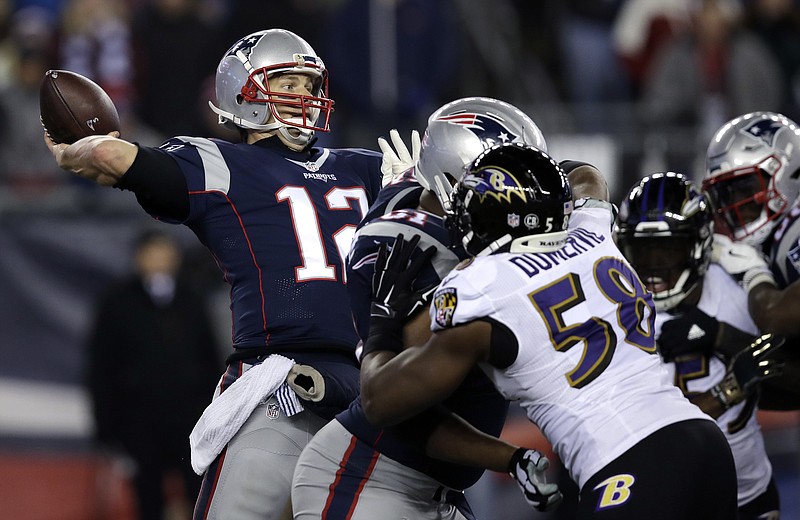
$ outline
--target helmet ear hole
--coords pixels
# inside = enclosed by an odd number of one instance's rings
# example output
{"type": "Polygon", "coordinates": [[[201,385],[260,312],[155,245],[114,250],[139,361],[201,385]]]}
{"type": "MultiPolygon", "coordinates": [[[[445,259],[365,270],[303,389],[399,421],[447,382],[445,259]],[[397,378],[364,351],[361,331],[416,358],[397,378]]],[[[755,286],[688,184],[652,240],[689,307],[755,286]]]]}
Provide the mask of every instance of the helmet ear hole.
{"type": "Polygon", "coordinates": [[[237,94],[235,97],[235,101],[238,105],[242,105],[244,101],[244,98],[242,94],[237,94]]]}

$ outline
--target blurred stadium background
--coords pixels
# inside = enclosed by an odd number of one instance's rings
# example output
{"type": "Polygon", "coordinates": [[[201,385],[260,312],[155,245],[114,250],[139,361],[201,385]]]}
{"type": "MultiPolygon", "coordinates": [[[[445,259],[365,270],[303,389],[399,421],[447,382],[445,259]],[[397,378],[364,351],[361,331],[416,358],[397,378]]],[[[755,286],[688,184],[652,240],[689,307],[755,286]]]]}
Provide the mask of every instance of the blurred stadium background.
{"type": "MultiPolygon", "coordinates": [[[[169,135],[225,136],[205,103],[213,96],[213,71],[224,50],[241,36],[262,28],[283,27],[297,32],[313,45],[330,69],[331,95],[336,102],[331,134],[318,136],[322,145],[376,148],[376,137],[398,127],[402,135],[425,126],[428,113],[448,100],[468,95],[496,96],[522,108],[541,126],[554,157],[589,161],[606,173],[615,201],[642,175],[669,169],[702,179],[704,149],[714,129],[734,115],[754,110],[775,110],[800,120],[800,6],[793,0],[391,0],[0,0],[0,476],[0,517],[21,520],[89,520],[134,518],[129,461],[100,453],[91,441],[93,422],[84,385],[86,336],[95,299],[111,279],[129,270],[129,244],[142,225],[153,225],[130,194],[89,185],[57,169],[43,142],[38,109],[38,82],[49,67],[72,70],[93,78],[111,94],[123,117],[123,137],[153,146],[169,135]]],[[[781,492],[784,520],[800,520],[800,413],[762,413],[762,426],[781,492]]],[[[187,271],[208,296],[222,346],[229,343],[228,293],[210,257],[183,228],[169,227],[188,249],[187,271]]],[[[489,473],[468,493],[479,518],[534,518],[508,478],[489,473]]],[[[519,410],[514,409],[505,436],[525,444],[543,442],[519,410]]],[[[188,518],[191,501],[184,500],[177,480],[163,483],[172,498],[170,519],[188,518]]],[[[569,511],[537,517],[568,518],[569,511]]]]}

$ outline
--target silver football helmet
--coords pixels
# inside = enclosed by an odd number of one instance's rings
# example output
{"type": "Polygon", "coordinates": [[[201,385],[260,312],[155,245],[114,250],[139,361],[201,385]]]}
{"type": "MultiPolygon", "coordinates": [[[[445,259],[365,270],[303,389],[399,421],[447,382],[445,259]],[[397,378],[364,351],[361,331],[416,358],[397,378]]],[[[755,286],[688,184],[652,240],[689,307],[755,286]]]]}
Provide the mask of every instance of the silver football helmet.
{"type": "Polygon", "coordinates": [[[217,67],[216,76],[216,89],[217,107],[209,101],[209,106],[219,117],[220,124],[232,125],[242,128],[268,131],[277,129],[291,143],[306,144],[317,130],[325,132],[329,131],[329,120],[334,102],[328,96],[328,74],[323,62],[307,42],[292,32],[281,29],[270,29],[251,34],[239,40],[225,54],[217,67]],[[278,73],[308,74],[313,80],[313,92],[309,95],[271,91],[267,79],[278,73]],[[284,115],[279,114],[278,106],[284,108],[284,115]]]}
{"type": "Polygon", "coordinates": [[[702,187],[708,192],[717,224],[717,231],[727,234],[733,239],[757,246],[765,241],[779,220],[797,201],[800,191],[800,129],[795,122],[778,113],[768,112],[754,112],[732,119],[717,131],[708,148],[706,158],[706,172],[702,187]]]}
{"type": "Polygon", "coordinates": [[[461,180],[468,166],[483,152],[498,144],[517,143],[532,146],[542,151],[547,152],[545,140],[537,125],[522,111],[503,101],[485,97],[468,97],[453,101],[441,107],[430,116],[421,144],[420,156],[416,166],[416,178],[423,187],[434,192],[446,212],[452,211],[451,194],[455,183],[461,180]]]}

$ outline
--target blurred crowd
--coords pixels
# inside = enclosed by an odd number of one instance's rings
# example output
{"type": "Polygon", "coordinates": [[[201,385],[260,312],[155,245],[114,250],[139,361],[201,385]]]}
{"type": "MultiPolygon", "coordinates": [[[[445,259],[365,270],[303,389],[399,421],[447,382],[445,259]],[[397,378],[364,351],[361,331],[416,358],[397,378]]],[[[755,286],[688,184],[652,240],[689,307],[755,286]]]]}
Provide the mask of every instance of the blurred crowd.
{"type": "Polygon", "coordinates": [[[213,98],[213,71],[225,49],[241,36],[264,28],[283,27],[304,36],[323,58],[330,72],[330,93],[336,104],[331,133],[320,136],[321,145],[375,147],[375,138],[393,128],[405,130],[424,127],[426,115],[446,101],[469,94],[499,97],[526,109],[547,134],[606,134],[614,139],[625,184],[659,166],[691,174],[713,130],[734,115],[755,110],[779,111],[796,120],[800,115],[800,3],[796,0],[513,0],[438,0],[287,0],[278,4],[235,0],[0,0],[0,212],[19,206],[46,208],[48,202],[64,196],[64,184],[76,191],[94,189],[57,169],[43,144],[37,93],[44,71],[53,68],[72,70],[94,79],[113,97],[123,120],[123,136],[152,146],[173,135],[197,135],[236,139],[218,125],[206,102],[213,98]]]}

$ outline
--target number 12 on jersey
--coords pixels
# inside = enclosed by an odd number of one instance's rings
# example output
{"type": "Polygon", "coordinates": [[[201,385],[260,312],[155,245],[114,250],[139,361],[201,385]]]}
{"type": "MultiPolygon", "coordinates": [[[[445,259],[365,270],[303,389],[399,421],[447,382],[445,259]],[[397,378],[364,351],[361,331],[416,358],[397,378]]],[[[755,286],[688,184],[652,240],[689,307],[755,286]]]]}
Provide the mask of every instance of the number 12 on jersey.
{"type": "MultiPolygon", "coordinates": [[[[276,201],[281,202],[288,201],[302,265],[295,267],[296,280],[300,282],[314,280],[336,280],[336,267],[329,263],[320,226],[317,209],[306,187],[286,185],[276,193],[276,201]]],[[[326,209],[330,211],[349,210],[359,210],[359,222],[366,214],[369,203],[366,191],[361,187],[344,188],[335,187],[325,194],[326,209]]],[[[350,249],[357,225],[347,224],[335,230],[332,236],[340,258],[343,264],[350,249]]],[[[346,270],[342,268],[342,277],[345,282],[346,270]]]]}

